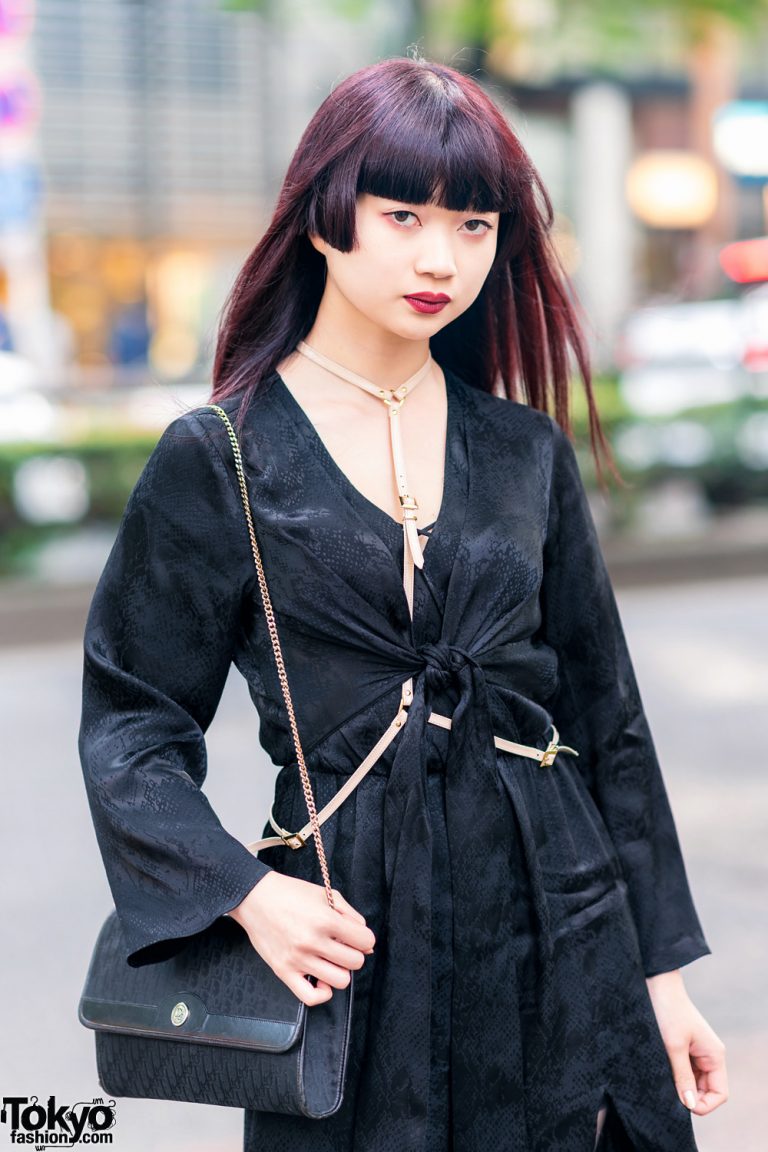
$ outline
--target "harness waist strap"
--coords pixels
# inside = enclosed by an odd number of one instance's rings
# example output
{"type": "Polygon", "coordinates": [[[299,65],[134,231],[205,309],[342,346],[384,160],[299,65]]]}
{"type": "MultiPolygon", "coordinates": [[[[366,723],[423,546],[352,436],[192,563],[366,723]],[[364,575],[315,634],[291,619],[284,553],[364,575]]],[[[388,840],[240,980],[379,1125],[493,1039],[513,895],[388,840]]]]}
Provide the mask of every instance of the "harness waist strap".
{"type": "MultiPolygon", "coordinates": [[[[408,719],[407,705],[412,699],[412,682],[410,678],[403,687],[401,702],[398,712],[386,730],[355,771],[327,805],[318,814],[318,823],[321,824],[331,816],[356,787],[379,759],[408,719]]],[[[494,736],[494,745],[501,750],[531,758],[538,761],[543,768],[552,765],[559,750],[578,756],[577,750],[558,743],[559,733],[552,723],[553,738],[544,750],[494,736]]],[[[255,855],[261,848],[283,845],[296,849],[303,847],[313,833],[310,821],[298,832],[292,833],[280,826],[274,818],[273,805],[270,809],[269,822],[278,835],[255,841],[247,845],[249,851],[255,855]]],[[[445,729],[451,729],[452,718],[431,711],[427,722],[445,729]]]]}

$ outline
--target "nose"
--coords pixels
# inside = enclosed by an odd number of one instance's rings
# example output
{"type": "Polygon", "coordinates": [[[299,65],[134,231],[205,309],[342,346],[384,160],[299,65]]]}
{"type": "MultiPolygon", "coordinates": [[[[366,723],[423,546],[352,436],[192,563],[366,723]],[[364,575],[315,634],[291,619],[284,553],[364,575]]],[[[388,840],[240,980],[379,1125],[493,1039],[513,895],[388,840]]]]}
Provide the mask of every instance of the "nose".
{"type": "Polygon", "coordinates": [[[431,231],[425,227],[420,250],[414,265],[414,271],[418,274],[430,275],[442,278],[448,278],[456,274],[457,268],[451,240],[442,230],[431,231]]]}

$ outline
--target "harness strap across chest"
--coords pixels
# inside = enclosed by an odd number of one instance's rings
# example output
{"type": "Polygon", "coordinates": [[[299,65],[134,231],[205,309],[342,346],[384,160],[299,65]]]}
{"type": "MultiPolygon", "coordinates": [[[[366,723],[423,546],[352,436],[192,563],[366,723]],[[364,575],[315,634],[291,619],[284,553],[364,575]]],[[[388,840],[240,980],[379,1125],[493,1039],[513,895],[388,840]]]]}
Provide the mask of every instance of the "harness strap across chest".
{"type": "MultiPolygon", "coordinates": [[[[413,494],[409,492],[399,413],[407,397],[430,373],[433,363],[430,352],[421,368],[395,390],[384,389],[312,348],[303,341],[298,341],[297,350],[332,373],[356,385],[382,401],[388,409],[393,470],[403,515],[403,584],[410,615],[413,620],[414,578],[415,567],[423,568],[424,556],[417,529],[418,504],[413,494]]],[[[354,772],[326,806],[317,815],[319,825],[328,819],[352,792],[376,763],[408,720],[408,707],[413,701],[413,680],[410,676],[402,685],[400,702],[397,713],[385,731],[354,772]]],[[[537,760],[543,768],[553,764],[559,750],[578,756],[575,750],[558,743],[559,733],[552,723],[553,738],[544,750],[494,736],[495,746],[502,750],[537,760]]],[[[263,848],[285,844],[294,849],[302,847],[313,833],[310,821],[297,832],[291,833],[277,824],[271,807],[268,820],[278,835],[252,842],[246,846],[254,854],[263,848]]],[[[427,719],[429,723],[447,729],[451,728],[451,718],[431,711],[427,719]]]]}

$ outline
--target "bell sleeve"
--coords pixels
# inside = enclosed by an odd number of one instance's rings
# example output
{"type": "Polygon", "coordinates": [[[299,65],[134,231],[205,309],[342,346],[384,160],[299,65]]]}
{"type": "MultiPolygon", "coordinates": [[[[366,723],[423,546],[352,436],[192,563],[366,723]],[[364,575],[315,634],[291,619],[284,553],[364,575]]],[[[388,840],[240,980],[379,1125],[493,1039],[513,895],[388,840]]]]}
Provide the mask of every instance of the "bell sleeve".
{"type": "Polygon", "coordinates": [[[173,955],[193,935],[236,906],[271,869],[225,830],[201,789],[208,770],[204,734],[216,713],[236,647],[245,596],[258,596],[255,571],[234,471],[225,467],[226,431],[217,416],[186,413],[167,426],[129,497],[115,540],[91,601],[85,629],[79,754],[96,837],[126,943],[128,964],[135,967],[173,955]]]}
{"type": "Polygon", "coordinates": [[[611,584],[571,441],[553,419],[552,476],[541,595],[542,637],[558,656],[558,686],[549,707],[564,741],[579,750],[578,766],[607,828],[621,864],[640,947],[646,977],[677,968],[711,952],[694,907],[674,820],[611,584]]]}

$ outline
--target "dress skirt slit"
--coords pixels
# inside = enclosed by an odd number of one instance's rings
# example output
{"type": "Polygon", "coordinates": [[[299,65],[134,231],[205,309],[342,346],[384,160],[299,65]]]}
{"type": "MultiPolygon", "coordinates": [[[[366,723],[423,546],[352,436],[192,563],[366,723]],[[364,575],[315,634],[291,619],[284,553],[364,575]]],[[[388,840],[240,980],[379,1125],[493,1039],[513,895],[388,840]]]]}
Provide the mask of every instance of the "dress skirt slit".
{"type": "Polygon", "coordinates": [[[453,912],[445,812],[445,766],[438,757],[430,757],[427,779],[427,798],[433,841],[432,896],[431,1058],[426,1152],[450,1152],[453,1145],[450,1117],[450,1068],[449,1055],[452,978],[453,912]]]}

